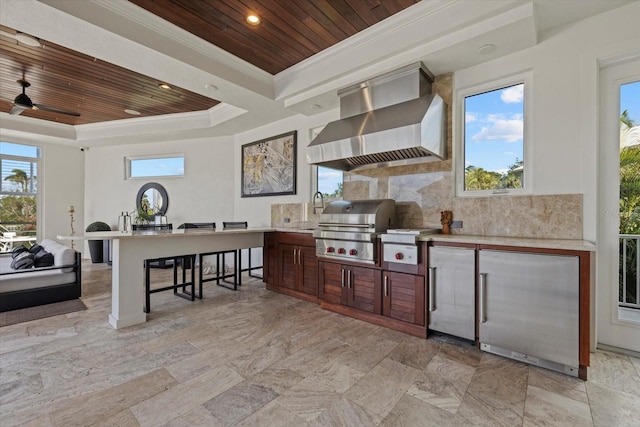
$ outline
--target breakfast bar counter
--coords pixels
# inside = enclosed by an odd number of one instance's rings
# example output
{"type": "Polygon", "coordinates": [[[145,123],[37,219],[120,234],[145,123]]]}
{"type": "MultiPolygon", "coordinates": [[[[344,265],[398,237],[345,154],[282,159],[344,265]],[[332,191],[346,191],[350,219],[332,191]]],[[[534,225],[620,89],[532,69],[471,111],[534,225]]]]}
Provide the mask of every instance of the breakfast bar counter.
{"type": "Polygon", "coordinates": [[[109,323],[117,329],[146,322],[146,315],[143,311],[144,299],[143,291],[144,277],[143,265],[145,259],[149,259],[257,247],[263,247],[264,233],[275,229],[267,227],[254,227],[243,229],[213,230],[203,229],[181,229],[166,231],[147,231],[125,232],[116,231],[87,233],[79,236],[56,236],[61,240],[112,240],[112,310],[109,316],[109,323]]]}

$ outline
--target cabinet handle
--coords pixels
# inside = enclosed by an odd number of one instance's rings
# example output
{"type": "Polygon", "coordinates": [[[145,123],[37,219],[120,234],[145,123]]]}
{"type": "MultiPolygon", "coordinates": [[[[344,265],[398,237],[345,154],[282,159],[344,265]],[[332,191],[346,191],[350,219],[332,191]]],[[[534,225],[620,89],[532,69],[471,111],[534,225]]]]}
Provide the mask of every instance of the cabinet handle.
{"type": "Polygon", "coordinates": [[[385,275],[384,278],[384,295],[388,297],[389,296],[388,289],[388,276],[385,275]]]}
{"type": "Polygon", "coordinates": [[[341,285],[343,289],[345,286],[345,268],[341,269],[341,285]]]}
{"type": "Polygon", "coordinates": [[[479,315],[481,323],[485,323],[487,319],[486,320],[485,305],[485,297],[486,279],[487,273],[480,273],[479,290],[479,315]]]}
{"type": "Polygon", "coordinates": [[[429,307],[429,311],[432,312],[436,310],[435,299],[435,275],[436,267],[429,267],[429,286],[428,291],[429,307]]]}
{"type": "Polygon", "coordinates": [[[297,251],[294,247],[293,252],[293,263],[294,265],[297,264],[296,251],[297,251]]]}
{"type": "Polygon", "coordinates": [[[301,249],[299,249],[297,250],[298,254],[298,264],[301,265],[301,249]]]}
{"type": "Polygon", "coordinates": [[[348,288],[351,289],[352,287],[352,271],[348,270],[347,271],[347,280],[348,288]]]}

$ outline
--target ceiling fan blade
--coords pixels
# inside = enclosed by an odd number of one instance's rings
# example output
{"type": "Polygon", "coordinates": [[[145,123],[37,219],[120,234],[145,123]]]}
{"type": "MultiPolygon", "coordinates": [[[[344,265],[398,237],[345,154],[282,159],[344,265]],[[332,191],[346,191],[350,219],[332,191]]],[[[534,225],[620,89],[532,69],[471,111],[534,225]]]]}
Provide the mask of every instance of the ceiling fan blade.
{"type": "Polygon", "coordinates": [[[13,105],[10,111],[9,112],[10,115],[19,115],[27,108],[19,105],[13,105]]]}
{"type": "Polygon", "coordinates": [[[54,107],[51,107],[39,104],[33,104],[34,108],[45,111],[53,112],[54,113],[58,113],[79,117],[80,113],[75,112],[66,110],[59,109],[54,107]]]}

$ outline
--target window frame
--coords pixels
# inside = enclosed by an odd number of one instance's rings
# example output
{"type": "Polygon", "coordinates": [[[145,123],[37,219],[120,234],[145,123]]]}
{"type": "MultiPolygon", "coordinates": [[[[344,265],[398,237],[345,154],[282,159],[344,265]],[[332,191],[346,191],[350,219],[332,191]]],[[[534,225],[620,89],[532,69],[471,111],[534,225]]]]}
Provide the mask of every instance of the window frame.
{"type": "Polygon", "coordinates": [[[456,133],[454,150],[455,154],[455,193],[457,197],[474,197],[520,195],[533,194],[532,172],[533,166],[532,144],[533,98],[533,84],[532,71],[529,70],[486,82],[462,88],[456,89],[455,95],[456,111],[456,119],[459,125],[455,126],[454,133],[456,133]],[[465,99],[468,97],[507,88],[519,84],[524,84],[523,117],[523,174],[522,178],[523,188],[482,190],[464,190],[465,178],[465,118],[466,114],[465,107],[465,99]]]}
{"type": "MultiPolygon", "coordinates": [[[[36,207],[36,226],[35,235],[37,240],[41,239],[44,218],[43,211],[43,200],[44,171],[43,173],[45,151],[44,147],[39,145],[29,143],[17,142],[5,139],[5,140],[0,141],[12,144],[32,147],[37,149],[37,157],[18,156],[18,155],[0,153],[0,159],[6,159],[32,163],[36,163],[36,189],[35,193],[36,207]]],[[[0,187],[0,195],[12,195],[29,196],[34,193],[28,193],[4,192],[0,187]]]]}
{"type": "Polygon", "coordinates": [[[124,156],[124,162],[125,180],[138,180],[142,179],[146,180],[150,179],[177,178],[184,178],[186,171],[185,153],[172,153],[170,154],[147,155],[135,156],[124,156]],[[183,171],[182,175],[157,175],[131,176],[131,161],[143,160],[166,159],[168,158],[182,158],[183,162],[183,171]]]}
{"type": "MultiPolygon", "coordinates": [[[[310,197],[312,202],[315,195],[318,191],[318,165],[311,165],[310,171],[311,175],[310,183],[311,181],[311,192],[310,197]]],[[[320,127],[313,128],[309,130],[310,142],[323,130],[325,126],[318,126],[320,127]]],[[[342,179],[343,187],[343,198],[334,197],[330,197],[324,198],[325,202],[328,201],[343,200],[344,196],[344,171],[341,171],[343,175],[343,181],[342,179]]]]}

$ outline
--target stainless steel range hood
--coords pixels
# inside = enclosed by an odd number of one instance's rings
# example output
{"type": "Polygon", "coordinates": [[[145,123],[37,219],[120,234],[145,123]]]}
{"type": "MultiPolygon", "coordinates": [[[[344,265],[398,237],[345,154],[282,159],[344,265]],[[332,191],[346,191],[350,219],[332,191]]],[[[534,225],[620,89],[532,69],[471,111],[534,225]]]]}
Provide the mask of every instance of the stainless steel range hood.
{"type": "Polygon", "coordinates": [[[329,123],[311,143],[307,148],[307,160],[309,164],[320,165],[346,171],[363,168],[373,164],[384,163],[393,164],[397,161],[405,161],[411,159],[432,160],[444,160],[446,156],[446,106],[441,97],[431,91],[433,76],[421,63],[416,63],[340,90],[340,120],[329,123]]]}

